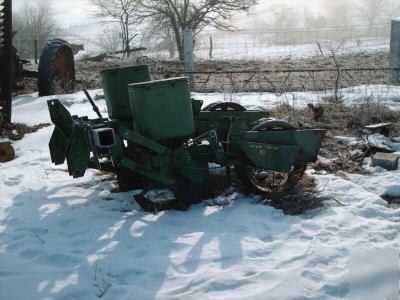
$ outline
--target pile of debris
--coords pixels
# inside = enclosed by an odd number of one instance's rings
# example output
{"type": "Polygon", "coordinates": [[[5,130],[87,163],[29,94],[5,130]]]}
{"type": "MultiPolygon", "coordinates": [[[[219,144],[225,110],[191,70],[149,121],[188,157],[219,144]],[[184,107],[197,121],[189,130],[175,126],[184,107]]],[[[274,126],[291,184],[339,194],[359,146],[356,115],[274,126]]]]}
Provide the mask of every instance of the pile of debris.
{"type": "Polygon", "coordinates": [[[311,166],[319,173],[333,173],[341,176],[345,173],[357,173],[366,175],[370,173],[363,166],[365,159],[370,157],[373,166],[379,166],[388,170],[397,170],[399,157],[396,153],[400,152],[400,114],[383,106],[373,105],[362,105],[350,108],[339,102],[336,102],[331,99],[326,99],[318,105],[309,104],[307,108],[296,110],[286,104],[271,112],[271,115],[277,118],[285,118],[303,128],[318,128],[327,129],[328,131],[321,149],[319,160],[311,166]]]}

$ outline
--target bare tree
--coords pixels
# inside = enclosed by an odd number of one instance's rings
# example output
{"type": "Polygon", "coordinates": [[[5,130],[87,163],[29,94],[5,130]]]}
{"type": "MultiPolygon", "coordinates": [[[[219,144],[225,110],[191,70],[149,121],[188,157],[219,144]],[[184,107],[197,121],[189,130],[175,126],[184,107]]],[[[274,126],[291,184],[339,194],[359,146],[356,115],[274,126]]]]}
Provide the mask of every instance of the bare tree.
{"type": "Polygon", "coordinates": [[[337,1],[332,1],[328,12],[330,15],[330,22],[334,27],[338,26],[339,27],[351,27],[352,23],[353,15],[353,4],[348,0],[335,0],[337,1]]]}
{"type": "Polygon", "coordinates": [[[326,48],[330,53],[336,68],[335,90],[335,98],[336,102],[340,102],[341,98],[341,95],[339,95],[340,84],[342,72],[342,66],[339,61],[338,59],[338,55],[339,53],[343,48],[345,44],[345,41],[340,41],[336,42],[334,41],[330,41],[326,46],[326,48]]]}
{"type": "Polygon", "coordinates": [[[308,29],[316,29],[327,28],[329,24],[329,18],[323,15],[318,15],[316,16],[312,13],[308,7],[303,8],[304,23],[304,27],[308,29]]]}
{"type": "Polygon", "coordinates": [[[172,31],[179,54],[180,61],[184,59],[184,53],[182,33],[184,29],[193,29],[195,36],[206,27],[211,27],[224,30],[228,30],[232,28],[229,22],[232,13],[239,11],[248,11],[252,6],[256,4],[257,0],[138,0],[139,4],[138,14],[142,20],[151,20],[152,24],[158,24],[170,28],[172,31]]]}
{"type": "Polygon", "coordinates": [[[130,55],[130,50],[131,44],[134,39],[137,35],[136,31],[138,24],[138,20],[136,14],[138,7],[138,0],[88,0],[95,6],[100,10],[95,14],[99,17],[103,18],[105,23],[117,23],[120,29],[120,36],[124,51],[129,58],[130,55]]]}
{"type": "Polygon", "coordinates": [[[147,27],[145,31],[143,31],[143,41],[147,43],[152,45],[152,50],[158,49],[163,51],[167,50],[169,54],[170,58],[174,58],[176,54],[176,46],[173,32],[171,28],[167,26],[161,26],[161,24],[153,24],[147,27]]]}
{"type": "Polygon", "coordinates": [[[121,48],[121,43],[122,39],[119,28],[118,26],[111,26],[103,31],[102,35],[96,43],[101,49],[107,53],[114,53],[120,50],[121,48]]]}
{"type": "Polygon", "coordinates": [[[297,27],[301,24],[300,23],[299,13],[297,9],[287,5],[283,4],[278,4],[270,6],[270,9],[273,15],[271,26],[275,29],[283,30],[292,29],[297,27]]]}
{"type": "Polygon", "coordinates": [[[389,24],[392,19],[400,15],[400,5],[398,0],[362,0],[358,9],[360,13],[359,17],[363,23],[367,24],[369,31],[378,25],[380,26],[389,24]]]}
{"type": "Polygon", "coordinates": [[[56,36],[60,33],[60,29],[56,22],[54,10],[51,4],[50,0],[36,0],[34,1],[25,1],[23,8],[21,11],[14,14],[13,23],[13,28],[18,32],[14,40],[14,44],[22,57],[27,57],[31,58],[33,55],[33,43],[36,39],[40,50],[47,40],[56,36]]]}

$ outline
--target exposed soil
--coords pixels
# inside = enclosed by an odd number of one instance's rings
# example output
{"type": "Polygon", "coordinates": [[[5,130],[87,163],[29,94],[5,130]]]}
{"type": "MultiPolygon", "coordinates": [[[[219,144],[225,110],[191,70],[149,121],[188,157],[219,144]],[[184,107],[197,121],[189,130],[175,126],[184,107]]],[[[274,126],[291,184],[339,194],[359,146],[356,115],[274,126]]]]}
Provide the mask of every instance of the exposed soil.
{"type": "MultiPolygon", "coordinates": [[[[283,92],[313,90],[326,90],[335,88],[337,75],[336,66],[330,55],[301,59],[292,59],[261,61],[199,61],[195,63],[195,71],[200,72],[216,72],[212,74],[196,74],[194,78],[196,89],[202,92],[230,91],[235,92],[253,91],[276,92],[283,92]],[[325,70],[330,69],[330,71],[316,72],[302,71],[300,70],[325,70]],[[258,73],[257,70],[265,70],[274,71],[271,73],[258,73]],[[281,72],[285,70],[297,70],[301,71],[293,73],[281,72]],[[238,71],[246,71],[249,73],[235,73],[238,71]]],[[[98,62],[80,61],[76,63],[77,81],[76,89],[89,88],[100,88],[100,71],[104,69],[137,64],[148,64],[154,78],[159,79],[182,76],[183,72],[183,65],[177,61],[137,60],[129,60],[114,58],[98,62]]],[[[379,68],[388,68],[389,61],[387,52],[378,52],[374,53],[361,53],[337,56],[338,63],[342,69],[379,68]]],[[[340,76],[339,88],[365,84],[387,84],[389,79],[386,71],[366,71],[343,71],[340,76]]]]}
{"type": "MultiPolygon", "coordinates": [[[[333,198],[322,195],[321,191],[318,190],[314,179],[308,175],[304,175],[302,179],[296,187],[288,191],[274,195],[274,194],[265,195],[266,200],[264,200],[265,203],[272,206],[277,209],[281,209],[285,214],[294,215],[302,214],[308,211],[320,208],[338,204],[337,200],[333,199],[333,198]]],[[[339,205],[343,205],[340,202],[339,205]]]]}
{"type": "MultiPolygon", "coordinates": [[[[279,93],[297,91],[317,91],[335,89],[337,76],[336,66],[330,54],[325,55],[302,59],[292,59],[257,61],[196,61],[195,66],[195,72],[215,72],[210,74],[194,74],[195,89],[202,92],[245,92],[258,91],[279,93]],[[296,70],[300,72],[287,73],[282,70],[296,70]],[[256,70],[267,70],[272,72],[260,73],[256,70]],[[321,72],[312,72],[308,70],[330,70],[321,72]],[[237,73],[237,71],[244,72],[248,73],[237,73]]],[[[136,59],[123,59],[116,57],[111,57],[99,62],[83,61],[76,61],[76,80],[75,91],[79,91],[84,88],[89,89],[101,88],[100,71],[104,69],[141,64],[148,64],[154,79],[159,79],[182,76],[184,72],[183,64],[178,61],[164,61],[144,58],[136,59]]],[[[337,60],[342,69],[350,69],[389,68],[388,52],[377,52],[375,53],[358,53],[338,56],[337,60]]],[[[388,72],[383,70],[373,71],[364,70],[362,71],[344,71],[340,73],[338,85],[339,88],[367,84],[388,84],[389,80],[388,72]]],[[[15,94],[34,93],[37,89],[36,79],[22,79],[15,94]]],[[[30,70],[35,70],[38,66],[30,64],[25,67],[30,70]]]]}
{"type": "Polygon", "coordinates": [[[395,204],[400,205],[400,196],[394,196],[386,195],[382,195],[381,198],[388,202],[390,204],[395,204]]]}

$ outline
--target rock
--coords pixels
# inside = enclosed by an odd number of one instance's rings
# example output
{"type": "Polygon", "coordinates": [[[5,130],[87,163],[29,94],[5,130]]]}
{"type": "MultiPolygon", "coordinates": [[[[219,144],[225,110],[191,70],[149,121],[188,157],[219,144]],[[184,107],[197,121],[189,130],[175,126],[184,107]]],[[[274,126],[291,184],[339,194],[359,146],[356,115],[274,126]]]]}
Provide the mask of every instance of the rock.
{"type": "Polygon", "coordinates": [[[375,133],[377,133],[381,134],[385,136],[389,136],[391,131],[394,127],[394,124],[392,123],[378,123],[380,124],[376,124],[365,126],[365,128],[375,133]]]}
{"type": "Polygon", "coordinates": [[[372,158],[372,165],[375,166],[379,166],[387,170],[397,170],[399,157],[395,154],[389,153],[377,152],[372,158]]]}
{"type": "Polygon", "coordinates": [[[367,138],[368,145],[375,151],[384,152],[395,152],[386,144],[391,140],[383,135],[377,133],[375,134],[369,135],[367,138]]]}

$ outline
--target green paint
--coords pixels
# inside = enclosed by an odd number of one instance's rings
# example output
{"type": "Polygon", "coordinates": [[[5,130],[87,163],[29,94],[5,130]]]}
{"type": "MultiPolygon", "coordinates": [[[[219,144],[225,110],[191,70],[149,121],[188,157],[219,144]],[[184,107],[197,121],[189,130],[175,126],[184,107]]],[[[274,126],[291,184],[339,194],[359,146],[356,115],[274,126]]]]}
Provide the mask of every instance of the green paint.
{"type": "Polygon", "coordinates": [[[51,118],[56,127],[49,143],[52,161],[57,164],[63,163],[66,158],[70,174],[75,177],[83,176],[87,168],[105,169],[116,172],[119,167],[123,166],[151,180],[170,186],[174,186],[183,180],[198,185],[206,184],[208,177],[208,164],[212,162],[222,166],[245,165],[282,172],[287,172],[293,166],[299,163],[315,161],[325,134],[324,130],[249,131],[257,120],[268,118],[268,113],[260,111],[218,111],[204,112],[200,111],[203,102],[190,99],[189,85],[186,78],[179,78],[131,84],[127,83],[149,79],[147,66],[133,67],[103,71],[102,75],[107,104],[111,120],[90,119],[82,117],[71,116],[67,109],[57,100],[48,101],[51,118]],[[116,145],[106,149],[96,147],[92,142],[92,129],[114,128],[116,145]],[[100,158],[109,158],[105,164],[100,158]]]}
{"type": "Polygon", "coordinates": [[[131,121],[131,114],[129,96],[127,88],[128,84],[149,81],[151,80],[148,65],[140,65],[138,66],[134,66],[119,68],[105,70],[101,72],[102,83],[104,91],[108,112],[111,119],[115,119],[131,121]]]}
{"type": "Polygon", "coordinates": [[[180,144],[188,139],[187,138],[195,132],[194,119],[188,82],[187,78],[175,78],[171,79],[133,84],[128,87],[130,96],[134,128],[144,136],[149,139],[165,144],[180,144]]]}

